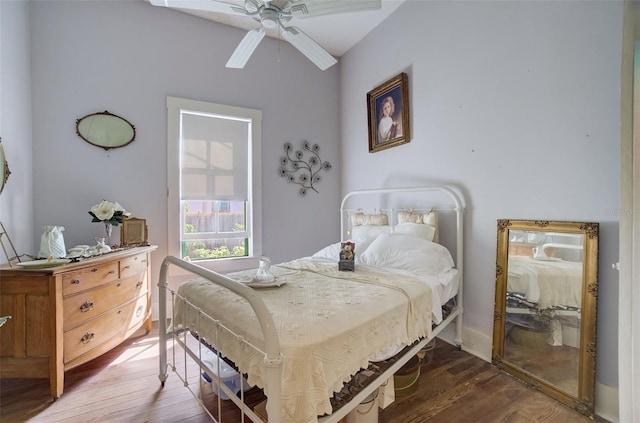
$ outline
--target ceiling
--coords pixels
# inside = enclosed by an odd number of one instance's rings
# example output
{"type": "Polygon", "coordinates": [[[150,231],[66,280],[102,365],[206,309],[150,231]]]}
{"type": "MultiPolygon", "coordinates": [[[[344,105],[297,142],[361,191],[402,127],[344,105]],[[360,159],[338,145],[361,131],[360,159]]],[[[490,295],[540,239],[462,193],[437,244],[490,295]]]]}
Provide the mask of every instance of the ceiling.
{"type": "MultiPolygon", "coordinates": [[[[381,10],[346,13],[324,16],[318,16],[304,19],[295,17],[287,26],[295,26],[304,32],[335,57],[340,57],[363,38],[374,28],[384,20],[400,6],[405,0],[382,0],[382,6],[381,10]]],[[[235,27],[248,30],[258,28],[260,24],[249,17],[183,9],[174,9],[174,10],[235,27]]],[[[244,0],[222,0],[227,3],[234,3],[240,6],[244,5],[244,0]]],[[[276,30],[269,30],[266,35],[275,38],[280,38],[276,30]]]]}

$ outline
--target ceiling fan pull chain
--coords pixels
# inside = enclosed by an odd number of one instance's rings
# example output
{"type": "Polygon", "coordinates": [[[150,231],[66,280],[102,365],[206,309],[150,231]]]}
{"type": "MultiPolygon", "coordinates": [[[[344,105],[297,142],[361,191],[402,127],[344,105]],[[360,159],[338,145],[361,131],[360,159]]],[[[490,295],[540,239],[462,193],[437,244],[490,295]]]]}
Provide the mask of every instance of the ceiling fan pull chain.
{"type": "Polygon", "coordinates": [[[276,63],[280,63],[280,58],[282,38],[282,32],[281,25],[278,25],[278,35],[277,54],[276,63]]]}

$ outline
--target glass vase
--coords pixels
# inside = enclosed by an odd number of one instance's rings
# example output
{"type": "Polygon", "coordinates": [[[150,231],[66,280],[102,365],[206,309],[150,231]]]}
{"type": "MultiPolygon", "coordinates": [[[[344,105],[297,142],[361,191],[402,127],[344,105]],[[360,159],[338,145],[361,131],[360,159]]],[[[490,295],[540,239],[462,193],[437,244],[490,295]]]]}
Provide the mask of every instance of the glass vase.
{"type": "Polygon", "coordinates": [[[105,238],[104,242],[106,246],[111,246],[111,237],[112,229],[113,227],[111,223],[107,221],[104,221],[105,234],[105,238]]]}

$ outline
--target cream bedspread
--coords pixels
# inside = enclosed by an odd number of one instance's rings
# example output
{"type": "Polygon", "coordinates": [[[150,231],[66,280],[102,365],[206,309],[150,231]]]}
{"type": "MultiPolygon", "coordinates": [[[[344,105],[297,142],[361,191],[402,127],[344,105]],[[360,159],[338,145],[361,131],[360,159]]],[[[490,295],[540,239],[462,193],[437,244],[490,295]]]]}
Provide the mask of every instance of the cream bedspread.
{"type": "MultiPolygon", "coordinates": [[[[284,423],[317,422],[317,416],[332,413],[330,399],[358,370],[367,366],[370,358],[397,346],[406,345],[431,334],[431,288],[419,279],[375,270],[366,266],[357,266],[355,272],[339,272],[336,265],[301,259],[271,267],[276,279],[287,283],[281,287],[256,290],[272,313],[284,357],[282,397],[284,423]]],[[[197,279],[181,285],[180,294],[256,346],[263,346],[262,336],[256,317],[244,299],[203,279],[197,279]]],[[[264,357],[252,349],[245,347],[234,337],[216,332],[215,326],[211,325],[199,334],[237,365],[248,377],[249,384],[264,387],[263,373],[264,357]]],[[[174,328],[187,327],[192,328],[198,317],[192,312],[185,312],[180,300],[176,300],[174,328]]],[[[248,280],[256,271],[250,271],[229,275],[236,280],[248,280]]]]}
{"type": "Polygon", "coordinates": [[[559,260],[539,261],[530,257],[518,256],[509,257],[508,266],[508,291],[525,295],[526,299],[537,304],[540,308],[545,308],[560,305],[581,308],[582,278],[582,263],[559,260]]]}

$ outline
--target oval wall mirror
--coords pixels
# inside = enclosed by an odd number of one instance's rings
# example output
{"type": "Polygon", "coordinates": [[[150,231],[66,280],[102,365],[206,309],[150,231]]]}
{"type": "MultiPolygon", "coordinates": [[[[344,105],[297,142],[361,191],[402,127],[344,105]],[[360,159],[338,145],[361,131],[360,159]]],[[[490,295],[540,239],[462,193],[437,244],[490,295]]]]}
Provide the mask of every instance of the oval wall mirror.
{"type": "Polygon", "coordinates": [[[108,149],[124,147],[133,141],[135,137],[135,127],[125,119],[106,111],[90,114],[81,118],[76,121],[76,133],[83,139],[91,144],[108,150],[108,149]]]}
{"type": "Polygon", "coordinates": [[[9,169],[2,143],[2,139],[0,137],[0,193],[2,193],[7,181],[10,174],[11,173],[9,169]]]}
{"type": "Polygon", "coordinates": [[[498,220],[493,352],[492,362],[498,367],[523,381],[533,388],[547,394],[585,415],[592,416],[594,411],[596,355],[596,309],[597,305],[599,224],[594,222],[576,222],[509,220],[498,220]]]}

